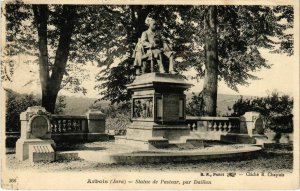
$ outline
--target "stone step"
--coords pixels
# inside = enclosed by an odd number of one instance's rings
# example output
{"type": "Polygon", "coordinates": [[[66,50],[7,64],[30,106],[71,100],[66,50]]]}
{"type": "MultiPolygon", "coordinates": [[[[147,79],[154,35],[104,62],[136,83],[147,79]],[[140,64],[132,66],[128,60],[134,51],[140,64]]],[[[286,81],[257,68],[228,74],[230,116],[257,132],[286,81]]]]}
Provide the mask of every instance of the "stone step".
{"type": "Polygon", "coordinates": [[[51,162],[55,160],[55,154],[54,150],[51,145],[52,144],[31,144],[33,145],[29,145],[29,159],[30,163],[43,162],[51,162]]]}

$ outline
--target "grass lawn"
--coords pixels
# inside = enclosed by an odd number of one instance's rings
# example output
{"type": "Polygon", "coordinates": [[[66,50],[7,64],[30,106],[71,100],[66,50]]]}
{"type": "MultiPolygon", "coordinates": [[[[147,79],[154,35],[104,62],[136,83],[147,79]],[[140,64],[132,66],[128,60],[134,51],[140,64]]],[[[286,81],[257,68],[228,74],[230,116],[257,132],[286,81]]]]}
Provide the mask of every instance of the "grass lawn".
{"type": "MultiPolygon", "coordinates": [[[[176,171],[183,172],[199,172],[208,171],[212,172],[217,171],[226,171],[237,172],[256,171],[261,172],[263,171],[292,172],[293,168],[293,151],[292,145],[284,144],[273,144],[267,146],[259,155],[243,160],[236,160],[228,159],[191,162],[148,164],[136,164],[132,165],[116,164],[101,164],[99,163],[81,160],[67,161],[59,161],[48,163],[39,163],[32,165],[27,161],[18,161],[15,157],[14,149],[7,149],[6,158],[7,167],[10,169],[26,170],[28,169],[40,172],[75,171],[89,171],[93,172],[98,171],[123,171],[148,172],[155,171],[172,172],[176,171]]],[[[66,150],[72,150],[71,147],[66,150]]],[[[80,148],[80,145],[75,146],[80,148]]]]}

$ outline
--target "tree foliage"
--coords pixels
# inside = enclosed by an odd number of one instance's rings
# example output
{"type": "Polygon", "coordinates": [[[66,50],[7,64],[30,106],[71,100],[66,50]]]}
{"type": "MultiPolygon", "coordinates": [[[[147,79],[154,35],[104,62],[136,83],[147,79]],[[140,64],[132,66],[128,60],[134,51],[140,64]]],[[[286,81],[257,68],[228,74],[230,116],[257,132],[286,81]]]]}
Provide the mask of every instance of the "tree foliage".
{"type": "MultiPolygon", "coordinates": [[[[105,64],[118,55],[108,56],[104,55],[112,55],[109,48],[118,47],[110,36],[110,30],[121,34],[120,26],[113,24],[116,23],[107,11],[103,11],[106,6],[68,5],[35,5],[19,3],[9,3],[5,5],[6,28],[7,30],[5,51],[5,57],[8,58],[18,54],[25,54],[35,56],[40,69],[40,79],[42,91],[42,104],[49,112],[54,112],[55,103],[59,90],[62,88],[70,89],[74,91],[80,91],[86,94],[86,89],[80,83],[82,79],[87,76],[83,74],[79,75],[72,75],[82,71],[81,65],[91,62],[101,65],[105,64]],[[73,66],[66,64],[70,62],[73,66]]],[[[3,68],[2,73],[6,73],[3,68]]]]}
{"type": "MultiPolygon", "coordinates": [[[[261,56],[260,48],[267,49],[273,53],[285,53],[288,55],[293,55],[293,36],[290,29],[293,27],[293,10],[292,6],[216,6],[217,54],[217,72],[218,80],[224,80],[227,85],[236,91],[238,85],[249,85],[249,79],[254,80],[258,79],[253,73],[264,68],[269,68],[272,66],[261,56]]],[[[177,53],[177,70],[182,71],[188,70],[192,68],[196,69],[197,74],[194,78],[199,79],[204,78],[207,67],[206,52],[205,54],[206,38],[210,32],[206,24],[207,20],[206,16],[209,10],[210,6],[154,6],[144,6],[139,9],[142,13],[146,8],[149,13],[149,17],[154,17],[161,27],[162,32],[169,40],[174,45],[174,49],[177,53]]],[[[125,49],[127,52],[123,58],[128,60],[132,55],[132,48],[140,35],[141,30],[136,31],[135,28],[146,29],[142,19],[137,25],[133,15],[137,15],[141,12],[137,12],[131,6],[121,7],[111,14],[122,15],[127,18],[127,22],[117,22],[127,30],[123,38],[127,39],[125,49]]],[[[102,93],[106,98],[116,102],[126,90],[122,83],[114,97],[108,97],[112,89],[117,90],[117,87],[113,88],[118,83],[108,81],[99,88],[107,88],[102,93]]],[[[104,77],[100,80],[108,80],[114,74],[105,69],[104,77]]],[[[121,64],[115,68],[126,71],[121,64]]],[[[120,39],[121,35],[116,33],[114,39],[120,39]]],[[[133,67],[131,60],[126,67],[133,67]]],[[[131,79],[135,77],[130,76],[126,76],[131,79]]]]}
{"type": "Polygon", "coordinates": [[[273,130],[278,131],[292,131],[293,127],[293,113],[292,115],[293,107],[293,99],[288,95],[284,94],[280,95],[277,91],[273,91],[271,94],[266,97],[258,97],[250,99],[245,99],[242,97],[234,103],[233,108],[232,106],[233,111],[232,116],[241,116],[245,114],[245,112],[252,111],[256,111],[260,113],[264,117],[266,121],[266,127],[273,130]]]}
{"type": "Polygon", "coordinates": [[[186,109],[186,113],[187,115],[196,116],[203,116],[205,114],[204,111],[205,110],[204,106],[204,102],[202,92],[200,92],[197,96],[193,91],[191,99],[187,104],[186,109]]]}
{"type": "MultiPolygon", "coordinates": [[[[172,6],[151,6],[131,5],[129,6],[113,6],[107,7],[112,17],[118,18],[116,25],[121,26],[124,32],[121,34],[112,32],[111,40],[115,40],[118,45],[118,48],[111,48],[111,55],[119,55],[120,63],[116,66],[114,66],[113,60],[119,57],[114,57],[99,74],[100,77],[96,79],[101,83],[95,87],[100,90],[105,89],[101,93],[104,99],[110,100],[113,103],[117,103],[130,100],[131,96],[127,90],[125,85],[132,82],[135,78],[135,70],[133,66],[133,51],[136,43],[141,36],[142,32],[146,30],[145,21],[146,17],[153,17],[159,24],[160,30],[169,42],[170,44],[174,45],[174,49],[177,53],[182,52],[184,44],[181,42],[185,42],[186,35],[179,35],[179,32],[182,32],[178,26],[179,24],[176,20],[179,16],[173,11],[180,7],[172,6]],[[105,83],[101,82],[105,81],[105,83]]],[[[183,69],[186,67],[178,66],[183,69]]]]}
{"type": "MultiPolygon", "coordinates": [[[[156,19],[163,34],[177,53],[177,68],[180,72],[194,68],[197,72],[196,79],[206,79],[203,94],[207,110],[214,109],[207,107],[211,104],[215,106],[217,91],[217,80],[223,80],[231,88],[237,91],[237,85],[248,85],[250,79],[258,79],[253,73],[258,70],[265,68],[270,68],[270,64],[261,56],[260,48],[267,49],[273,53],[285,53],[289,55],[293,55],[293,34],[292,34],[294,11],[292,6],[263,6],[259,5],[243,6],[207,6],[201,5],[197,6],[137,5],[34,5],[18,3],[5,5],[5,11],[7,31],[5,53],[8,57],[19,53],[30,54],[39,58],[39,65],[44,74],[40,74],[41,82],[46,81],[44,95],[55,94],[49,97],[45,96],[44,100],[49,99],[53,105],[53,98],[56,98],[59,89],[65,87],[64,83],[74,84],[76,91],[86,91],[79,81],[71,75],[71,71],[75,67],[68,67],[67,63],[79,66],[91,62],[97,64],[102,70],[98,75],[97,80],[100,84],[95,87],[101,91],[103,96],[113,102],[119,102],[128,100],[130,96],[125,88],[125,84],[130,82],[134,79],[132,54],[135,45],[142,32],[147,29],[143,22],[147,16],[156,19]],[[218,79],[213,83],[206,77],[210,76],[218,79]],[[210,104],[206,101],[208,97],[212,97],[210,104]],[[212,41],[215,47],[211,49],[212,41]],[[215,59],[210,59],[213,54],[215,59]],[[55,90],[54,92],[45,90],[55,90]]],[[[207,113],[213,114],[214,110],[207,113]]]]}

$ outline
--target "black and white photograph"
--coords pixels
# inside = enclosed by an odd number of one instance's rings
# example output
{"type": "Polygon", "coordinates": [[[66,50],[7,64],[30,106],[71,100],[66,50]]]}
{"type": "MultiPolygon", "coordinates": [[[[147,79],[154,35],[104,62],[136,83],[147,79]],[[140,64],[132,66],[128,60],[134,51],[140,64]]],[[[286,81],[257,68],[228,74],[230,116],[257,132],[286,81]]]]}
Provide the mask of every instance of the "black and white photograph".
{"type": "Polygon", "coordinates": [[[132,0],[128,1],[111,0],[95,1],[64,1],[6,0],[1,2],[1,165],[1,189],[51,189],[157,190],[264,189],[299,189],[299,1],[254,1],[145,1],[132,0]]]}

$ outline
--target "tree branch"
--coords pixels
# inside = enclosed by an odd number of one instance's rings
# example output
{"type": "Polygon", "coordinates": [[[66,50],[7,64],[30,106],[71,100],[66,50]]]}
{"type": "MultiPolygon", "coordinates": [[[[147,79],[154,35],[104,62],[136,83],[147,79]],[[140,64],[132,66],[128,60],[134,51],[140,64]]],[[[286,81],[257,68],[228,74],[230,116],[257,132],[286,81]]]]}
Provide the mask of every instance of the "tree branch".
{"type": "Polygon", "coordinates": [[[51,88],[52,88],[54,92],[58,92],[60,90],[60,86],[65,70],[68,59],[70,47],[72,33],[74,29],[76,17],[76,11],[75,6],[69,5],[63,5],[63,10],[61,24],[61,28],[59,40],[54,63],[52,71],[51,80],[51,88]]]}

